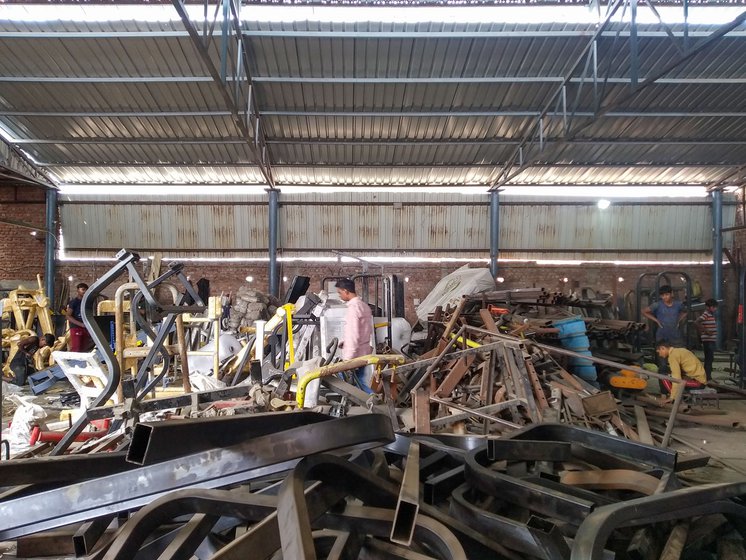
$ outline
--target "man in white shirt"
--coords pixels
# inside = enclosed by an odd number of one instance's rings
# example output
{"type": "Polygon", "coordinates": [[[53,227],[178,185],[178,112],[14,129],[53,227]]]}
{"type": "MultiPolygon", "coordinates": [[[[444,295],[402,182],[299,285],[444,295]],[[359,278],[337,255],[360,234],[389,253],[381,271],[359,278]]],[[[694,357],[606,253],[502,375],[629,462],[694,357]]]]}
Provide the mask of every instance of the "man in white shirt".
{"type": "MultiPolygon", "coordinates": [[[[358,297],[355,290],[355,283],[351,280],[346,278],[336,281],[337,292],[341,300],[347,303],[347,309],[343,339],[340,345],[343,359],[348,360],[358,357],[372,354],[372,348],[370,343],[372,334],[372,314],[369,306],[358,297]]],[[[369,391],[368,387],[362,381],[363,368],[358,368],[356,373],[364,389],[369,391]]]]}

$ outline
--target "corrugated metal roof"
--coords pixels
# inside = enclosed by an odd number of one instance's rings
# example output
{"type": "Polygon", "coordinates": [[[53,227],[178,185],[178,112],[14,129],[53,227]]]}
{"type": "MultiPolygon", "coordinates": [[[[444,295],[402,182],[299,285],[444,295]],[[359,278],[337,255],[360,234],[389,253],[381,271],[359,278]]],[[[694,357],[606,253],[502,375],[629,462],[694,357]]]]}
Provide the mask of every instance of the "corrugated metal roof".
{"type": "MultiPolygon", "coordinates": [[[[351,24],[303,21],[288,23],[245,21],[251,73],[256,79],[255,92],[277,184],[491,185],[525,134],[537,131],[536,119],[594,33],[593,24],[418,23],[366,22],[351,24]]],[[[28,22],[0,20],[0,84],[0,122],[30,155],[65,182],[129,183],[136,182],[205,182],[256,183],[260,175],[236,164],[256,163],[252,150],[240,141],[241,131],[181,22],[28,22]]],[[[566,134],[559,101],[542,121],[546,149],[524,150],[526,161],[562,166],[530,168],[513,178],[515,184],[691,184],[714,181],[723,174],[723,165],[743,166],[746,141],[746,34],[740,30],[700,52],[633,97],[629,97],[629,71],[628,24],[612,24],[597,42],[600,89],[617,112],[586,126],[594,108],[593,87],[579,88],[579,77],[567,82],[567,111],[580,111],[569,129],[576,142],[562,144],[566,134]],[[628,169],[604,168],[602,164],[628,165],[628,169]]],[[[639,26],[639,74],[642,79],[679,55],[660,24],[639,26]]],[[[699,41],[718,26],[690,25],[689,32],[699,41]]],[[[219,67],[217,41],[212,42],[213,63],[219,67]]],[[[671,29],[680,36],[684,27],[674,24],[671,29]]],[[[246,106],[244,88],[240,105],[246,106]]]]}
{"type": "MultiPolygon", "coordinates": [[[[149,166],[120,166],[116,167],[96,166],[72,166],[54,167],[54,173],[62,183],[69,184],[97,185],[116,184],[126,185],[149,184],[199,185],[203,184],[207,186],[215,184],[238,185],[263,184],[264,180],[258,168],[249,166],[235,167],[229,167],[225,165],[207,165],[198,167],[192,166],[171,166],[167,167],[149,166]]],[[[107,196],[116,196],[116,190],[113,190],[107,196]]]]}

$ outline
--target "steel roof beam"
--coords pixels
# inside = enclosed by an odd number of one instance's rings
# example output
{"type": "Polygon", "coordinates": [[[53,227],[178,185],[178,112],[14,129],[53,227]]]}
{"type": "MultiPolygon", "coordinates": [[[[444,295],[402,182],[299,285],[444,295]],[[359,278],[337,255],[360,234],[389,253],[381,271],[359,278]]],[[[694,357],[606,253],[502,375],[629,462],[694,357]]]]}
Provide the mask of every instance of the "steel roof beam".
{"type": "MultiPolygon", "coordinates": [[[[39,164],[40,167],[53,168],[78,168],[82,167],[91,168],[107,167],[116,168],[209,168],[217,167],[234,168],[257,168],[255,163],[212,162],[188,163],[169,162],[145,163],[140,162],[134,163],[97,161],[93,162],[80,161],[76,162],[52,163],[39,164]]],[[[573,169],[597,168],[610,169],[624,169],[635,168],[639,169],[700,168],[716,169],[723,168],[731,169],[733,164],[698,162],[689,163],[673,162],[626,163],[584,162],[582,163],[542,163],[532,164],[532,168],[573,169]]],[[[495,163],[455,163],[451,164],[441,163],[415,164],[410,163],[405,165],[397,165],[398,168],[431,169],[429,168],[450,169],[494,168],[495,163]]],[[[338,164],[346,167],[361,168],[392,168],[391,164],[374,163],[370,164],[354,163],[356,164],[338,164]]],[[[274,168],[308,168],[311,164],[301,162],[274,163],[274,168]]]]}
{"type": "MultiPolygon", "coordinates": [[[[456,38],[472,39],[489,38],[579,38],[594,36],[594,30],[579,30],[473,31],[318,31],[292,30],[243,30],[242,34],[248,38],[318,38],[401,39],[456,38]]],[[[0,31],[0,40],[35,39],[137,39],[160,38],[187,38],[190,34],[186,31],[154,31],[0,31]]],[[[661,38],[669,36],[665,31],[643,30],[638,32],[639,37],[661,38]]],[[[630,30],[623,30],[618,33],[610,31],[602,32],[601,37],[630,36],[630,30]]],[[[689,31],[688,37],[706,37],[710,33],[705,31],[689,31]]],[[[685,34],[684,30],[672,32],[673,36],[683,38],[685,34]]],[[[737,32],[733,37],[746,36],[746,32],[737,32]]]]}
{"type": "MultiPolygon", "coordinates": [[[[415,117],[446,117],[450,118],[491,117],[538,117],[542,115],[549,117],[563,117],[565,113],[553,111],[545,113],[538,111],[450,111],[446,110],[438,111],[277,111],[267,110],[260,113],[265,116],[296,117],[359,117],[373,118],[388,117],[398,118],[415,117]]],[[[746,112],[708,111],[699,112],[677,111],[652,111],[648,112],[630,111],[605,112],[604,117],[613,118],[737,118],[746,117],[746,112]]],[[[576,111],[573,116],[579,117],[596,118],[596,113],[576,111]]]]}
{"type": "MultiPolygon", "coordinates": [[[[215,84],[219,86],[221,94],[226,104],[230,108],[236,126],[243,137],[244,142],[251,152],[257,163],[269,187],[274,189],[274,181],[271,169],[265,157],[264,146],[258,144],[258,138],[254,137],[248,127],[248,123],[244,120],[243,109],[238,107],[238,99],[233,97],[228,87],[227,82],[222,80],[220,71],[215,65],[209,50],[209,44],[204,43],[201,35],[190,19],[183,0],[172,0],[173,5],[181,18],[182,22],[190,37],[193,45],[199,54],[203,64],[213,79],[215,84]]],[[[224,30],[230,22],[224,21],[224,30]]],[[[243,38],[240,38],[239,46],[243,44],[243,38]]]]}
{"type": "MultiPolygon", "coordinates": [[[[260,117],[363,117],[368,118],[391,117],[432,117],[455,118],[486,117],[537,117],[542,114],[538,111],[259,111],[260,117]]],[[[55,118],[144,118],[193,117],[229,117],[234,114],[228,111],[76,111],[2,111],[0,117],[55,118]]],[[[674,118],[691,118],[734,119],[746,117],[746,111],[615,111],[602,115],[607,118],[653,118],[657,119],[674,118]]],[[[574,116],[582,118],[597,118],[595,112],[575,111],[574,116]]],[[[545,113],[544,117],[561,118],[565,115],[561,112],[545,113]]]]}
{"type": "MultiPolygon", "coordinates": [[[[297,139],[268,139],[267,144],[302,145],[458,145],[520,145],[520,141],[514,138],[485,140],[469,139],[416,139],[339,139],[315,138],[297,139]]],[[[105,138],[16,139],[13,144],[48,145],[82,145],[89,144],[112,145],[135,145],[139,144],[152,145],[164,144],[169,145],[200,145],[243,144],[246,140],[239,138],[142,138],[138,139],[126,138],[105,138]]],[[[563,144],[646,145],[690,145],[713,146],[737,146],[746,145],[746,141],[691,139],[633,139],[583,138],[566,141],[561,138],[543,140],[547,144],[563,144]]]]}
{"type": "MultiPolygon", "coordinates": [[[[328,117],[381,118],[385,117],[402,118],[427,117],[462,118],[485,117],[539,117],[540,111],[450,111],[446,110],[434,111],[279,111],[270,110],[259,112],[260,117],[328,117]]],[[[233,114],[229,111],[114,111],[110,112],[100,111],[89,112],[83,111],[1,111],[0,117],[53,118],[159,118],[182,117],[229,117],[233,114]]],[[[611,118],[746,118],[746,112],[710,111],[695,112],[681,111],[652,111],[648,112],[634,111],[607,112],[604,117],[611,118]]],[[[574,112],[575,117],[595,118],[595,112],[574,112]]],[[[562,113],[550,112],[544,116],[556,118],[564,117],[562,113]]]]}
{"type": "MultiPolygon", "coordinates": [[[[39,186],[50,188],[54,188],[54,183],[44,170],[32,162],[30,158],[24,154],[21,150],[0,136],[0,169],[5,169],[20,176],[19,182],[29,182],[39,186]]],[[[12,180],[16,178],[9,176],[5,177],[12,180]]]]}
{"type": "MultiPolygon", "coordinates": [[[[584,38],[597,36],[595,29],[580,30],[554,31],[545,30],[507,31],[380,31],[316,31],[294,30],[244,30],[243,35],[252,38],[262,38],[266,37],[275,38],[306,38],[310,39],[327,38],[362,39],[413,39],[444,38],[471,39],[494,38],[584,38]]],[[[604,31],[597,35],[603,38],[629,37],[631,33],[628,29],[620,31],[604,31]]],[[[664,31],[652,31],[638,30],[638,37],[663,38],[670,36],[664,31]]],[[[710,31],[689,31],[688,37],[708,37],[710,31]]],[[[733,33],[732,37],[746,37],[746,30],[733,33]]],[[[684,30],[673,32],[673,36],[684,38],[684,30]]]]}
{"type": "MultiPolygon", "coordinates": [[[[560,76],[489,76],[481,77],[477,76],[433,77],[319,77],[273,76],[255,76],[252,80],[256,83],[275,83],[368,84],[485,84],[544,83],[562,83],[565,79],[560,76]]],[[[746,83],[746,78],[700,78],[671,78],[657,80],[658,84],[695,85],[721,85],[734,84],[738,85],[746,83]]],[[[609,77],[607,83],[628,85],[631,79],[625,77],[609,77]]],[[[568,83],[583,83],[582,78],[571,78],[568,83]]]]}
{"type": "MultiPolygon", "coordinates": [[[[571,121],[576,117],[575,109],[568,113],[566,103],[563,103],[563,110],[566,115],[564,137],[553,146],[555,151],[565,142],[571,140],[602,117],[621,108],[643,90],[656,82],[670,72],[699,53],[710,47],[712,43],[721,39],[731,33],[746,21],[746,10],[733,20],[719,27],[684,53],[653,67],[644,81],[637,83],[634,77],[637,68],[632,68],[632,86],[628,94],[615,98],[615,102],[603,107],[603,99],[598,99],[598,109],[595,116],[590,121],[586,120],[573,130],[571,121]]],[[[535,124],[527,128],[522,141],[506,164],[502,166],[498,180],[492,185],[492,189],[509,184],[527,168],[531,162],[526,152],[537,145],[543,146],[543,116],[551,111],[551,105],[556,105],[565,100],[567,82],[562,84],[548,100],[547,104],[535,124]]],[[[585,78],[590,60],[590,55],[594,55],[597,44],[594,37],[571,68],[566,78],[568,82],[580,68],[584,59],[586,59],[586,65],[581,78],[585,78]]],[[[606,20],[599,28],[599,33],[603,30],[618,7],[620,1],[636,3],[636,0],[615,0],[615,4],[609,4],[606,20]]],[[[596,88],[598,76],[594,65],[592,78],[587,78],[596,88]]],[[[576,103],[581,95],[578,89],[576,103]]],[[[548,159],[548,155],[544,154],[543,159],[548,159]]]]}
{"type": "Polygon", "coordinates": [[[109,112],[99,111],[92,112],[80,111],[72,111],[68,112],[60,111],[0,111],[0,117],[55,118],[158,118],[181,117],[229,117],[233,114],[229,111],[113,111],[109,112]]]}
{"type": "MultiPolygon", "coordinates": [[[[557,76],[504,76],[422,77],[418,78],[408,77],[332,77],[271,76],[252,76],[253,83],[347,84],[471,84],[562,83],[564,78],[557,76]]],[[[0,83],[115,83],[207,83],[215,81],[211,76],[0,76],[0,83]]],[[[715,77],[709,78],[696,77],[692,78],[664,78],[656,80],[656,84],[679,85],[739,85],[746,84],[746,78],[715,77]]],[[[606,81],[612,84],[629,85],[629,78],[619,77],[610,77],[606,81]]],[[[582,78],[570,78],[569,83],[584,83],[582,78]]],[[[227,76],[225,81],[234,82],[234,76],[227,76]]],[[[241,82],[247,82],[244,77],[241,82]]]]}
{"type": "MultiPolygon", "coordinates": [[[[268,140],[270,144],[300,145],[440,145],[520,145],[520,140],[515,138],[485,140],[444,138],[440,139],[340,139],[318,138],[295,139],[289,138],[268,140]]],[[[670,139],[663,138],[647,139],[582,138],[563,142],[563,138],[549,138],[544,140],[545,144],[562,143],[573,145],[622,145],[626,146],[635,145],[684,145],[707,146],[737,146],[746,145],[746,141],[713,140],[697,139],[670,139]]]]}

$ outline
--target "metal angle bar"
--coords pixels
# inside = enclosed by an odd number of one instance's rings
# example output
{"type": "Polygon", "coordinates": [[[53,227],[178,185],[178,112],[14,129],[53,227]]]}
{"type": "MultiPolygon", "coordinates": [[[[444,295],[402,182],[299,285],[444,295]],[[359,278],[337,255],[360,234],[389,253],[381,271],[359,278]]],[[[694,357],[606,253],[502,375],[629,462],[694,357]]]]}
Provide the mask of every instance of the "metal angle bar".
{"type": "Polygon", "coordinates": [[[683,50],[677,41],[673,31],[668,24],[665,23],[659,13],[652,0],[646,0],[646,4],[653,13],[671,41],[673,45],[682,56],[687,48],[688,50],[687,39],[687,34],[688,26],[685,25],[683,36],[684,42],[684,48],[683,50]]]}
{"type": "MultiPolygon", "coordinates": [[[[545,83],[549,84],[562,83],[563,78],[559,76],[486,76],[444,77],[440,78],[424,77],[420,78],[404,77],[322,77],[310,76],[306,77],[286,76],[252,76],[252,83],[280,83],[367,84],[459,84],[482,83],[486,84],[545,83]]],[[[114,84],[125,83],[209,83],[215,80],[210,76],[20,76],[0,76],[0,83],[110,83],[114,84]]],[[[662,84],[689,85],[741,85],[746,83],[746,78],[730,77],[682,77],[658,79],[655,83],[662,84]]],[[[611,84],[628,84],[630,80],[625,77],[610,77],[606,80],[611,84]]],[[[226,82],[247,82],[246,77],[226,76],[226,82]]],[[[571,78],[568,83],[581,83],[583,78],[571,78]]]]}
{"type": "MultiPolygon", "coordinates": [[[[255,144],[263,150],[263,162],[267,167],[268,172],[271,176],[271,168],[272,154],[268,150],[266,142],[266,136],[262,122],[256,91],[253,85],[253,80],[249,55],[250,51],[247,39],[242,34],[242,26],[239,13],[241,4],[240,1],[234,2],[234,0],[224,0],[230,3],[231,18],[235,34],[240,37],[240,44],[243,46],[241,60],[243,64],[243,70],[248,87],[247,114],[248,119],[248,111],[251,110],[255,121],[255,129],[254,140],[255,144]]],[[[273,182],[269,186],[274,187],[273,182]]]]}
{"type": "Polygon", "coordinates": [[[115,84],[124,83],[189,83],[214,82],[213,78],[209,76],[109,76],[105,77],[91,76],[0,76],[0,83],[111,83],[115,84]]]}
{"type": "Polygon", "coordinates": [[[67,112],[61,111],[6,111],[0,112],[0,117],[55,118],[158,118],[181,117],[228,117],[233,114],[229,111],[218,111],[113,111],[109,112],[103,111],[86,112],[74,111],[67,112]]]}
{"type": "Polygon", "coordinates": [[[177,145],[182,144],[187,145],[212,144],[216,145],[223,144],[246,144],[246,140],[227,137],[226,139],[210,138],[144,138],[140,139],[132,138],[70,138],[48,139],[14,139],[12,144],[31,144],[35,145],[56,144],[78,145],[89,144],[135,145],[144,144],[158,144],[177,145]]]}
{"type": "Polygon", "coordinates": [[[79,39],[83,38],[98,39],[121,39],[158,38],[187,37],[190,35],[185,31],[86,31],[58,31],[51,30],[47,31],[4,31],[0,32],[0,39],[79,39]]]}
{"type": "Polygon", "coordinates": [[[629,45],[630,69],[630,85],[632,92],[638,87],[639,65],[639,45],[637,33],[638,33],[637,14],[637,0],[628,0],[630,7],[630,16],[631,20],[630,27],[629,45]]]}
{"type": "MultiPolygon", "coordinates": [[[[544,83],[549,84],[562,83],[564,78],[560,76],[486,76],[442,77],[335,77],[301,76],[254,76],[251,80],[255,83],[276,83],[280,84],[289,83],[328,84],[462,84],[505,84],[528,83],[544,83]]],[[[746,78],[730,77],[681,77],[679,78],[665,78],[656,82],[660,84],[695,85],[738,85],[746,83],[746,78]]],[[[608,83],[627,85],[630,80],[626,77],[608,77],[608,83]]],[[[568,79],[569,84],[584,83],[584,77],[568,79]]],[[[596,61],[597,54],[593,54],[592,59],[596,61]]],[[[591,53],[596,53],[595,48],[591,53]]]]}
{"type": "Polygon", "coordinates": [[[730,22],[720,27],[705,38],[700,41],[685,53],[674,60],[664,65],[659,69],[654,69],[646,79],[631,90],[627,95],[617,99],[610,105],[598,111],[596,117],[583,125],[573,132],[572,136],[585,130],[600,118],[620,107],[623,107],[630,99],[691,58],[709,47],[714,42],[719,40],[746,21],[746,11],[745,10],[730,22]]]}
{"type": "MultiPolygon", "coordinates": [[[[319,139],[275,140],[269,140],[268,144],[301,145],[340,145],[344,146],[365,145],[380,146],[397,145],[405,146],[414,145],[463,145],[486,146],[519,146],[519,141],[511,139],[471,140],[445,138],[436,140],[406,139],[347,140],[318,138],[319,139]]],[[[624,146],[649,145],[663,145],[726,146],[724,147],[746,145],[746,141],[740,140],[688,139],[616,139],[601,138],[597,139],[585,138],[564,141],[560,138],[545,138],[544,143],[548,145],[556,144],[575,145],[620,145],[624,146]]],[[[320,167],[330,167],[345,166],[345,164],[336,164],[316,165],[320,167]]],[[[552,163],[539,164],[546,167],[553,167],[552,163]]],[[[279,163],[277,167],[282,168],[285,164],[279,163]]],[[[367,165],[356,163],[358,167],[367,165]]],[[[298,165],[296,162],[288,165],[298,165]]],[[[526,166],[534,166],[527,163],[526,166]]]]}
{"type": "Polygon", "coordinates": [[[521,426],[512,422],[471,409],[453,402],[438,398],[433,396],[428,396],[429,400],[436,403],[459,410],[470,415],[492,422],[514,429],[519,429],[521,426]]]}
{"type": "Polygon", "coordinates": [[[241,111],[232,97],[226,83],[221,80],[220,72],[214,65],[208,49],[202,41],[200,34],[190,19],[185,6],[182,0],[171,0],[190,36],[195,47],[199,53],[203,63],[219,88],[224,101],[231,111],[237,128],[241,133],[253,157],[258,164],[269,187],[274,189],[274,181],[270,169],[262,162],[260,154],[252,144],[250,134],[245,122],[241,115],[241,111]]]}
{"type": "Polygon", "coordinates": [[[231,447],[213,449],[121,473],[5,502],[0,510],[0,539],[4,540],[93,518],[107,513],[137,508],[171,491],[187,487],[198,488],[212,488],[229,485],[291,468],[300,457],[357,446],[375,446],[393,441],[393,432],[389,419],[384,415],[366,414],[340,419],[334,419],[251,439],[231,447]]]}
{"type": "MultiPolygon", "coordinates": [[[[261,116],[269,117],[315,117],[382,118],[407,118],[430,117],[456,118],[493,117],[537,117],[566,118],[567,110],[542,112],[533,110],[517,111],[490,111],[486,110],[470,111],[450,111],[446,110],[432,111],[317,111],[266,110],[261,112],[261,116]]],[[[603,116],[610,118],[741,118],[746,117],[746,112],[740,111],[628,111],[610,111],[603,116]]],[[[596,112],[573,110],[572,117],[591,118],[596,116],[596,112]]],[[[566,101],[563,93],[562,100],[563,107],[567,106],[566,101]]]]}
{"type": "MultiPolygon", "coordinates": [[[[290,30],[244,30],[243,34],[248,37],[278,37],[307,38],[386,39],[397,38],[425,39],[436,38],[454,38],[475,39],[498,38],[553,38],[566,37],[570,38],[601,37],[613,37],[615,32],[611,31],[600,32],[589,29],[590,30],[564,31],[419,31],[412,32],[402,31],[312,31],[290,30]]],[[[663,31],[641,31],[640,37],[665,37],[668,35],[663,31]]],[[[708,32],[690,31],[688,36],[693,37],[706,36],[708,32]]],[[[628,36],[630,31],[621,31],[620,36],[628,36]]],[[[683,36],[684,32],[674,32],[678,36],[683,36]]],[[[741,32],[737,36],[746,36],[746,32],[741,32]]]]}
{"type": "MultiPolygon", "coordinates": [[[[283,37],[308,38],[399,38],[463,38],[467,39],[480,38],[563,38],[592,37],[592,30],[563,31],[483,31],[465,32],[449,31],[393,32],[327,31],[257,30],[245,30],[241,32],[246,38],[283,37]]],[[[12,40],[17,39],[137,39],[160,38],[179,38],[188,37],[190,33],[183,31],[50,31],[0,31],[0,39],[12,40]]],[[[661,38],[670,36],[667,31],[640,31],[639,37],[661,38]]],[[[704,31],[689,31],[688,37],[702,37],[708,34],[704,31]]],[[[676,37],[686,37],[686,31],[670,31],[676,37]]],[[[601,37],[611,37],[613,32],[603,32],[601,37]]],[[[621,31],[622,36],[628,36],[630,31],[621,31]]],[[[739,37],[746,36],[746,31],[735,35],[739,37]]]]}
{"type": "MultiPolygon", "coordinates": [[[[598,37],[609,23],[623,0],[614,0],[609,2],[607,9],[607,13],[603,21],[599,23],[590,41],[582,50],[558,89],[548,99],[539,117],[539,121],[550,111],[553,104],[557,98],[563,94],[566,85],[578,67],[582,63],[587,52],[593,48],[598,37]]],[[[536,135],[534,131],[536,125],[528,124],[521,135],[522,138],[518,148],[514,151],[511,157],[505,165],[499,170],[498,179],[494,181],[490,188],[493,189],[505,184],[521,172],[525,166],[525,162],[517,172],[511,173],[513,167],[519,152],[519,148],[523,148],[531,143],[536,135]]]]}

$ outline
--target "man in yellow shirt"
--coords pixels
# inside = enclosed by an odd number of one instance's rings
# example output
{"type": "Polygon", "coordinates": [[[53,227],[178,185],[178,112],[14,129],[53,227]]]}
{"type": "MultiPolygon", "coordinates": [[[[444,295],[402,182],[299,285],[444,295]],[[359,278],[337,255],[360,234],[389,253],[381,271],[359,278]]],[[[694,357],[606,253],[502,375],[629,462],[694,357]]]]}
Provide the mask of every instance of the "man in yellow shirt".
{"type": "MultiPolygon", "coordinates": [[[[670,376],[687,381],[692,380],[697,382],[702,385],[707,384],[706,374],[702,363],[692,352],[685,348],[674,347],[666,342],[659,342],[656,347],[656,351],[659,357],[667,360],[671,371],[670,376]]],[[[675,387],[669,389],[671,392],[670,398],[673,399],[679,391],[683,389],[682,384],[677,383],[675,387]]]]}

